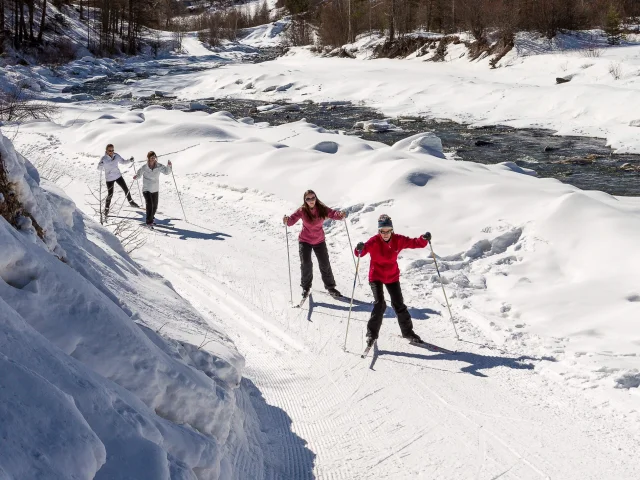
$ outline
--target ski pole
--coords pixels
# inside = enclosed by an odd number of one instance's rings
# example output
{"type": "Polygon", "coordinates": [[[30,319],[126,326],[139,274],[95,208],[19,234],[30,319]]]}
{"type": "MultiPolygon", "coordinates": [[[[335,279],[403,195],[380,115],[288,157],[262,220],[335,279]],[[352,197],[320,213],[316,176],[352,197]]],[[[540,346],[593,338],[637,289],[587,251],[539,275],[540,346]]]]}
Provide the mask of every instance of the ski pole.
{"type": "Polygon", "coordinates": [[[288,236],[288,227],[285,223],[285,234],[286,238],[287,254],[288,264],[289,280],[290,286],[291,302],[293,305],[292,284],[291,276],[290,257],[289,247],[288,236]]]}
{"type": "Polygon", "coordinates": [[[358,277],[358,273],[360,258],[358,255],[358,259],[356,263],[356,270],[354,278],[352,293],[349,310],[348,319],[346,327],[345,339],[344,341],[343,350],[346,351],[346,345],[348,334],[349,325],[353,302],[356,284],[356,280],[358,277]]]}
{"type": "Polygon", "coordinates": [[[171,171],[175,186],[177,193],[181,206],[183,212],[184,220],[188,223],[184,209],[179,192],[176,180],[175,181],[175,176],[173,172],[173,169],[171,169],[171,171]]]}
{"type": "Polygon", "coordinates": [[[431,250],[431,255],[434,261],[435,266],[439,277],[445,300],[447,305],[450,316],[451,322],[453,326],[457,339],[460,340],[453,318],[453,317],[448,300],[442,279],[439,270],[435,254],[432,247],[432,243],[433,242],[429,241],[429,245],[431,250]]]}
{"type": "Polygon", "coordinates": [[[355,256],[350,238],[347,222],[345,217],[344,222],[345,222],[345,226],[349,242],[350,250],[352,257],[353,255],[354,266],[356,266],[356,274],[358,279],[358,283],[361,287],[362,286],[357,270],[357,266],[355,256]]]}
{"type": "MultiPolygon", "coordinates": [[[[116,215],[119,215],[121,210],[124,205],[124,201],[127,199],[127,195],[125,194],[121,202],[117,212],[116,215]]],[[[130,183],[128,187],[129,195],[130,197],[130,192],[134,182],[137,180],[135,179],[133,179],[131,183],[130,183]]]]}
{"type": "Polygon", "coordinates": [[[99,202],[100,222],[102,226],[104,223],[103,215],[102,202],[102,170],[100,170],[99,173],[99,202]]]}
{"type": "MultiPolygon", "coordinates": [[[[136,182],[138,187],[141,203],[141,204],[144,203],[144,199],[142,194],[141,192],[141,188],[139,182],[139,181],[136,177],[136,182]]],[[[136,174],[136,167],[134,157],[131,157],[133,168],[134,166],[134,174],[136,174]]]]}

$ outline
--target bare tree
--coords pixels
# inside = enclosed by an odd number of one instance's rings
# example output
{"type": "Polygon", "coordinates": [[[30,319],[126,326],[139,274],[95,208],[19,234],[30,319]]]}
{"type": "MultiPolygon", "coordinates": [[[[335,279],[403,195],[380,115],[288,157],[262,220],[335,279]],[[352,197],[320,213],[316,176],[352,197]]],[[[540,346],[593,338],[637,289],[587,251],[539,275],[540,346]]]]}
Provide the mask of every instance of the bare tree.
{"type": "Polygon", "coordinates": [[[173,24],[173,33],[174,49],[181,53],[183,52],[183,41],[185,34],[185,27],[182,22],[178,21],[173,24]]]}
{"type": "Polygon", "coordinates": [[[43,102],[30,100],[30,97],[24,89],[17,89],[10,91],[0,91],[0,120],[20,122],[29,119],[51,119],[58,109],[54,104],[43,102]]]}
{"type": "Polygon", "coordinates": [[[119,239],[123,247],[127,253],[131,253],[145,244],[148,237],[144,228],[132,218],[125,218],[105,217],[103,212],[102,203],[102,180],[97,188],[89,186],[89,191],[88,195],[89,199],[87,203],[94,213],[94,216],[99,218],[100,223],[111,229],[112,233],[119,239]]]}

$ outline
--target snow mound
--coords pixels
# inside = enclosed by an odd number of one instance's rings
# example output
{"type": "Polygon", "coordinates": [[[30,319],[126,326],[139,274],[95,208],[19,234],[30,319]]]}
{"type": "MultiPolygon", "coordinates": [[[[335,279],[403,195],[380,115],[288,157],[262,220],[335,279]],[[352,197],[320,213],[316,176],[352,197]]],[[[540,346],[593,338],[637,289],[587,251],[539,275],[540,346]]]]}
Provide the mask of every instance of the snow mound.
{"type": "MultiPolygon", "coordinates": [[[[0,471],[16,478],[69,478],[69,472],[88,478],[195,478],[219,479],[222,471],[233,470],[233,462],[225,458],[238,438],[236,416],[245,416],[236,403],[236,390],[240,383],[244,361],[225,334],[214,329],[160,277],[136,265],[113,235],[88,221],[58,188],[45,182],[41,187],[29,173],[8,139],[0,135],[0,154],[20,196],[35,217],[47,227],[47,243],[40,241],[31,228],[17,230],[0,217],[0,318],[0,357],[3,373],[0,383],[0,435],[11,440],[0,450],[0,471]],[[206,351],[187,342],[162,337],[157,331],[177,315],[210,333],[206,351]],[[65,263],[52,255],[52,251],[65,253],[65,263]]],[[[142,116],[131,113],[128,120],[135,124],[142,116]]]]}
{"type": "Polygon", "coordinates": [[[440,158],[445,158],[443,151],[442,143],[441,139],[432,132],[427,132],[411,136],[397,142],[392,147],[393,150],[406,150],[413,153],[423,153],[440,158]]]}

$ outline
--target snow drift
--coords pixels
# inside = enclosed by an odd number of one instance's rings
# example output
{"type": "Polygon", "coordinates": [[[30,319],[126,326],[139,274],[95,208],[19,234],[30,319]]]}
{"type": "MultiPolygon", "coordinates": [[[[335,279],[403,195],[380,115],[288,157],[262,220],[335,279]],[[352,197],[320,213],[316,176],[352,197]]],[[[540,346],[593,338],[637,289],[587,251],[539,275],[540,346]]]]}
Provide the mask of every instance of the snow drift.
{"type": "Polygon", "coordinates": [[[35,169],[27,167],[6,137],[0,135],[0,154],[15,194],[46,232],[43,242],[28,224],[17,230],[0,216],[0,344],[2,371],[0,394],[0,435],[5,439],[0,454],[0,472],[10,478],[69,478],[70,471],[78,478],[211,478],[229,478],[234,474],[229,455],[244,445],[234,445],[234,438],[246,438],[233,417],[253,415],[240,409],[235,402],[244,362],[227,336],[207,325],[212,339],[206,351],[184,342],[161,337],[156,331],[169,317],[180,315],[202,329],[207,323],[162,279],[137,265],[108,231],[87,221],[64,194],[51,184],[39,183],[35,169]]]}

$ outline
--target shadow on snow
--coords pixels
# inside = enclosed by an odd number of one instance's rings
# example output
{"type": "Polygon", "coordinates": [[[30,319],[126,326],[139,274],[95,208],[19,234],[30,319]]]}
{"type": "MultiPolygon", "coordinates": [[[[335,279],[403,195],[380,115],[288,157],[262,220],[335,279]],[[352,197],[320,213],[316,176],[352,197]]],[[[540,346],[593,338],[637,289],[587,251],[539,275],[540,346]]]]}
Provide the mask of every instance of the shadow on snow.
{"type": "Polygon", "coordinates": [[[282,409],[268,404],[255,384],[247,378],[242,378],[241,387],[248,395],[260,423],[260,429],[264,436],[262,447],[264,454],[264,479],[286,479],[307,480],[316,478],[313,472],[316,454],[307,447],[307,441],[302,438],[292,431],[292,421],[287,412],[282,409]]]}
{"type": "MultiPolygon", "coordinates": [[[[342,312],[348,312],[350,307],[351,297],[344,297],[335,299],[336,303],[319,302],[312,300],[313,296],[313,291],[309,298],[309,318],[314,307],[321,307],[342,312]]],[[[417,320],[424,320],[428,319],[430,315],[441,315],[441,312],[428,308],[408,308],[411,318],[417,320]]],[[[363,301],[354,299],[351,312],[363,312],[370,313],[373,309],[373,303],[370,301],[363,301]]],[[[389,305],[385,311],[384,318],[396,318],[395,312],[389,305]]]]}
{"type": "Polygon", "coordinates": [[[535,365],[529,361],[550,360],[547,358],[540,358],[524,355],[516,357],[486,356],[474,353],[459,351],[455,354],[441,353],[436,353],[429,355],[417,353],[383,350],[374,349],[374,356],[378,356],[401,357],[413,359],[434,361],[437,360],[444,360],[467,363],[468,365],[460,369],[460,373],[467,373],[475,376],[484,377],[488,377],[480,370],[487,370],[498,367],[517,369],[533,370],[535,365]]]}
{"type": "MultiPolygon", "coordinates": [[[[224,233],[215,231],[199,225],[188,222],[184,222],[206,232],[176,227],[170,221],[177,220],[183,221],[181,219],[171,218],[167,218],[165,219],[156,219],[154,227],[159,232],[169,235],[173,235],[183,240],[190,239],[215,240],[223,240],[231,235],[224,233]]],[[[142,225],[144,220],[139,220],[130,216],[123,216],[113,215],[108,218],[111,219],[118,219],[134,221],[140,221],[142,225]]],[[[136,212],[144,219],[145,215],[144,213],[136,212]]]]}
{"type": "Polygon", "coordinates": [[[207,232],[198,232],[200,231],[186,229],[175,226],[170,223],[172,219],[166,219],[164,220],[156,220],[155,228],[160,232],[165,233],[168,235],[174,235],[181,239],[188,239],[219,240],[223,240],[231,235],[224,233],[211,230],[204,227],[186,222],[188,224],[203,230],[207,232]]]}

